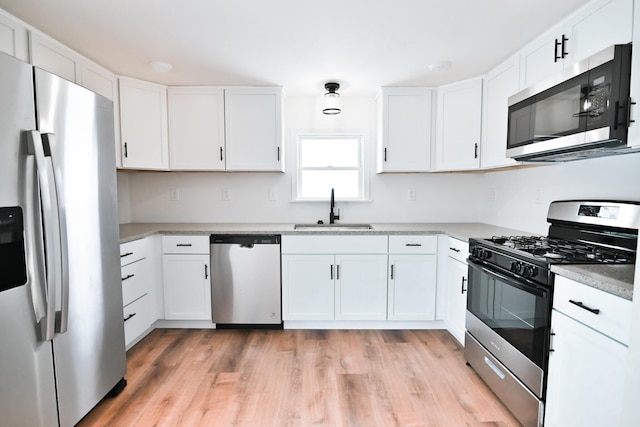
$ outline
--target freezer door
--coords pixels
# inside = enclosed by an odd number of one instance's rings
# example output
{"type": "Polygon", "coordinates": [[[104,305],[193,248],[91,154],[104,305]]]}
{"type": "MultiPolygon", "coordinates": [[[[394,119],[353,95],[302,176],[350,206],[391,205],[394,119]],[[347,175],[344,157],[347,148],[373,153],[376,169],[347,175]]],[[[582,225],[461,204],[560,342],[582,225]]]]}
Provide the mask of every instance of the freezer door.
{"type": "MultiPolygon", "coordinates": [[[[38,426],[58,426],[51,342],[40,340],[39,322],[44,315],[45,299],[43,284],[44,266],[42,246],[34,242],[42,240],[39,228],[39,204],[34,192],[26,189],[35,187],[35,175],[33,161],[27,154],[27,144],[26,131],[35,128],[33,82],[32,67],[0,52],[0,206],[19,206],[23,213],[27,283],[0,292],[0,380],[0,424],[7,427],[38,426]]],[[[0,273],[8,270],[6,263],[13,262],[10,257],[0,257],[0,273]]]]}
{"type": "Polygon", "coordinates": [[[53,341],[60,419],[60,426],[73,426],[101,400],[125,375],[126,364],[119,253],[119,238],[117,208],[113,105],[111,101],[63,79],[39,69],[35,69],[36,106],[38,121],[37,126],[51,154],[60,211],[63,258],[68,260],[63,289],[58,291],[60,301],[56,308],[56,334],[53,341]]]}

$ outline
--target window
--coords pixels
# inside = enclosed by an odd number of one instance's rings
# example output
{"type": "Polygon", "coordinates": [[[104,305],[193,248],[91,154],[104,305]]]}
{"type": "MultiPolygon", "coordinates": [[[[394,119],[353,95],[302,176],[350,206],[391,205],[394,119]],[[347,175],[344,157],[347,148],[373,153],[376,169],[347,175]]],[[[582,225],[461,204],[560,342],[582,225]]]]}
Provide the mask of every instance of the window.
{"type": "Polygon", "coordinates": [[[330,196],[330,190],[334,188],[336,199],[345,200],[365,200],[366,196],[363,145],[364,134],[298,134],[297,138],[298,158],[297,181],[297,200],[327,200],[330,196]]]}

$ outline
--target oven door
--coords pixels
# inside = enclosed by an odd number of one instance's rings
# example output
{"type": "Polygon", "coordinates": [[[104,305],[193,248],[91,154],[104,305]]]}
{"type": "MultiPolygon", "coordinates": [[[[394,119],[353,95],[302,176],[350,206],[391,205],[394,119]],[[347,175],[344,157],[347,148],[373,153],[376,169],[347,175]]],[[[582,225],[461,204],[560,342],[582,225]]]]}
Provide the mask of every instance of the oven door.
{"type": "Polygon", "coordinates": [[[523,278],[516,277],[510,272],[495,266],[489,266],[470,257],[467,305],[467,330],[492,354],[517,376],[537,397],[542,397],[548,352],[551,299],[551,290],[523,278]]]}

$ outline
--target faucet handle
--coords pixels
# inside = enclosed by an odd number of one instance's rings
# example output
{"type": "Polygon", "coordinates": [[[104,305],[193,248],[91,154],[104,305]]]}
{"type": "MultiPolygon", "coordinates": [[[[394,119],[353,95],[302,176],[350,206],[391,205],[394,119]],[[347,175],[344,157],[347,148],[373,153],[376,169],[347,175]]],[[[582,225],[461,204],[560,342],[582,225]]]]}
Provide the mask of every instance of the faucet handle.
{"type": "Polygon", "coordinates": [[[334,216],[333,214],[334,220],[339,220],[340,218],[340,208],[334,208],[334,216]]]}

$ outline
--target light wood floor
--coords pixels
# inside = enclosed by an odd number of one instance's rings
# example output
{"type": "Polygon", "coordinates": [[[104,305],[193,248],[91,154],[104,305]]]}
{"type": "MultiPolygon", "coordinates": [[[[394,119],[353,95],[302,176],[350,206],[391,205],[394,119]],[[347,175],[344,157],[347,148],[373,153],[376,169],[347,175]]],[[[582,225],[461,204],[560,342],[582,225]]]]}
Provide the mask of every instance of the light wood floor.
{"type": "Polygon", "coordinates": [[[343,331],[286,330],[280,331],[201,330],[157,329],[128,352],[128,385],[118,397],[104,399],[78,426],[245,426],[250,427],[279,426],[447,427],[511,427],[519,424],[465,362],[462,350],[446,331],[373,331],[365,330],[343,331]]]}

